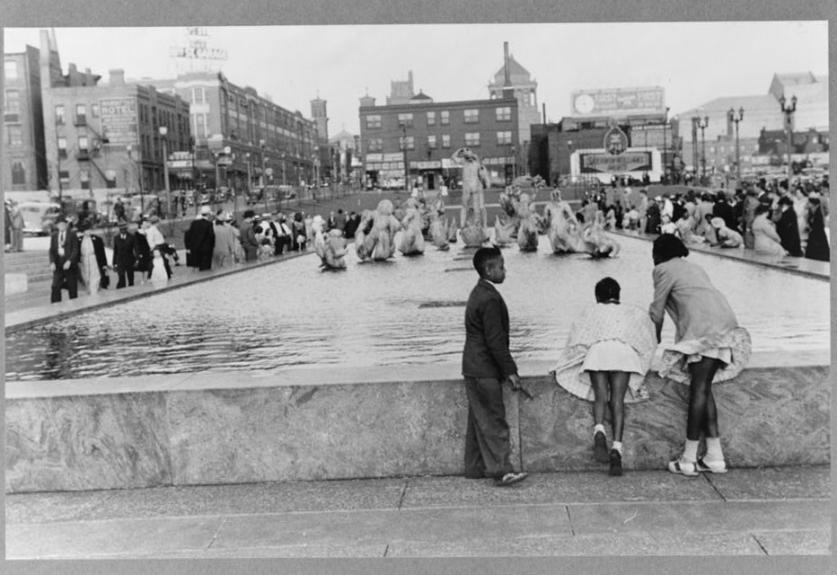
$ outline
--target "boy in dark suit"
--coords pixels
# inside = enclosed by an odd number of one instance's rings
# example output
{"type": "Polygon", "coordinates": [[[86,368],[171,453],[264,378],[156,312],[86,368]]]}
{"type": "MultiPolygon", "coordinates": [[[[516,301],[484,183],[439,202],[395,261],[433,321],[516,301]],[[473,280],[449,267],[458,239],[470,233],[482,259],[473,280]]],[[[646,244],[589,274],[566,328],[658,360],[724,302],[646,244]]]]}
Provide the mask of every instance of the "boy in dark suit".
{"type": "Polygon", "coordinates": [[[481,277],[468,298],[465,314],[466,339],[463,354],[462,369],[469,406],[465,451],[465,476],[469,478],[493,477],[496,486],[507,486],[526,479],[527,473],[515,473],[510,462],[511,445],[503,400],[502,382],[508,380],[513,390],[521,390],[528,395],[519,378],[516,365],[509,351],[509,320],[507,308],[502,297],[493,285],[502,283],[505,278],[504,259],[498,247],[484,247],[478,249],[473,258],[473,265],[481,277]]]}
{"type": "Polygon", "coordinates": [[[53,271],[53,278],[51,288],[51,303],[61,302],[61,289],[66,286],[69,293],[69,299],[77,298],[80,252],[80,244],[76,233],[69,228],[65,216],[58,216],[56,220],[57,232],[52,235],[49,252],[49,258],[53,271]]]}

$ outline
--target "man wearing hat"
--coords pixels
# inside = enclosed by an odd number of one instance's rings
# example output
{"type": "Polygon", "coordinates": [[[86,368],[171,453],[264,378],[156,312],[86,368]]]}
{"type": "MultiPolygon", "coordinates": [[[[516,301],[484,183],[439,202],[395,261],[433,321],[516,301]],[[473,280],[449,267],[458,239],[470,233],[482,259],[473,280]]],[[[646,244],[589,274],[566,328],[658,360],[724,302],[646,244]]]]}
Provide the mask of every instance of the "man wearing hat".
{"type": "Polygon", "coordinates": [[[126,287],[126,278],[129,286],[134,286],[134,268],[137,257],[135,238],[132,234],[128,233],[128,225],[126,221],[120,220],[118,227],[118,233],[113,240],[113,246],[112,265],[118,276],[117,289],[126,287]]]}
{"type": "Polygon", "coordinates": [[[56,218],[57,231],[51,237],[49,253],[49,258],[53,271],[53,279],[51,289],[51,303],[61,302],[61,289],[66,286],[71,300],[77,298],[78,281],[80,254],[80,246],[78,238],[75,232],[68,228],[67,220],[62,214],[56,218]]]}
{"type": "Polygon", "coordinates": [[[212,214],[211,208],[207,205],[201,206],[200,216],[192,222],[188,231],[188,243],[187,248],[191,254],[191,259],[194,265],[201,271],[207,270],[211,269],[214,244],[214,233],[212,221],[210,221],[212,214]]]}
{"type": "Polygon", "coordinates": [[[246,210],[243,215],[243,223],[241,227],[240,239],[245,255],[245,262],[254,261],[257,259],[259,243],[254,228],[254,224],[255,214],[253,210],[246,210]]]}

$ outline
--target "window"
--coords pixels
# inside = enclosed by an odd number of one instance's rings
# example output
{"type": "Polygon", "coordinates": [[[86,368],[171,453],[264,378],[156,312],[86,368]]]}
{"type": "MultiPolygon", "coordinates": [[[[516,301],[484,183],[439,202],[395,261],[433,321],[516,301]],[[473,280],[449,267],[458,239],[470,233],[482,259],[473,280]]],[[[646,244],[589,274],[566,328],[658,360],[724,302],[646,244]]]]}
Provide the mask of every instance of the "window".
{"type": "Polygon", "coordinates": [[[408,136],[404,138],[403,139],[404,145],[404,149],[409,150],[414,150],[415,148],[415,141],[413,136],[408,136]]]}
{"type": "Polygon", "coordinates": [[[81,187],[83,189],[90,189],[90,171],[87,169],[80,169],[79,172],[81,187]]]}
{"type": "Polygon", "coordinates": [[[511,121],[511,107],[497,107],[496,110],[496,121],[511,121]]]}
{"type": "Polygon", "coordinates": [[[8,114],[18,114],[20,111],[20,94],[18,90],[7,90],[5,93],[5,112],[8,114]]]}
{"type": "Polygon", "coordinates": [[[59,173],[59,178],[63,186],[69,186],[69,170],[60,170],[59,173]]]}
{"type": "Polygon", "coordinates": [[[86,125],[86,104],[77,104],[76,107],[76,122],[75,120],[76,125],[86,125]]]}
{"type": "Polygon", "coordinates": [[[450,135],[448,134],[443,134],[442,137],[442,148],[450,148],[451,146],[450,135]]]}
{"type": "Polygon", "coordinates": [[[474,133],[465,133],[465,145],[469,147],[475,147],[480,145],[480,132],[474,133]]]}
{"type": "Polygon", "coordinates": [[[512,131],[498,131],[497,134],[497,145],[507,145],[512,143],[512,131]]]}
{"type": "Polygon", "coordinates": [[[381,115],[371,115],[366,117],[366,129],[376,129],[381,128],[381,115]]]}
{"type": "Polygon", "coordinates": [[[7,80],[18,79],[18,69],[17,62],[13,60],[4,60],[4,71],[5,79],[7,80]]]}
{"type": "Polygon", "coordinates": [[[22,161],[14,161],[12,165],[11,174],[12,172],[12,185],[26,185],[25,169],[22,161]]]}
{"type": "Polygon", "coordinates": [[[91,113],[92,117],[96,118],[99,117],[99,108],[98,104],[92,104],[91,107],[91,113]]]}
{"type": "Polygon", "coordinates": [[[383,150],[383,140],[380,138],[370,138],[368,146],[368,152],[379,152],[383,150]]]}
{"type": "Polygon", "coordinates": [[[405,113],[403,114],[398,114],[398,122],[399,126],[413,127],[413,113],[405,113]]]}
{"type": "Polygon", "coordinates": [[[84,153],[88,152],[88,148],[89,144],[87,136],[79,136],[78,141],[78,145],[79,151],[84,153]]]}
{"type": "Polygon", "coordinates": [[[440,114],[440,124],[443,125],[449,125],[450,123],[450,115],[449,111],[441,111],[440,114]]]}
{"type": "Polygon", "coordinates": [[[464,112],[464,123],[479,123],[479,109],[465,109],[464,112]]]}
{"type": "Polygon", "coordinates": [[[7,142],[10,147],[22,146],[22,129],[20,125],[7,125],[6,128],[8,136],[7,142]]]}
{"type": "Polygon", "coordinates": [[[427,145],[429,149],[436,149],[437,145],[437,140],[435,135],[429,135],[427,141],[427,145]]]}
{"type": "Polygon", "coordinates": [[[63,125],[65,122],[65,110],[64,105],[55,105],[55,120],[56,124],[63,125]]]}
{"type": "Polygon", "coordinates": [[[57,143],[58,148],[59,158],[67,158],[67,142],[65,137],[59,137],[57,143]]]}
{"type": "Polygon", "coordinates": [[[436,122],[436,115],[435,111],[428,111],[426,115],[427,119],[427,126],[434,126],[436,122]]]}

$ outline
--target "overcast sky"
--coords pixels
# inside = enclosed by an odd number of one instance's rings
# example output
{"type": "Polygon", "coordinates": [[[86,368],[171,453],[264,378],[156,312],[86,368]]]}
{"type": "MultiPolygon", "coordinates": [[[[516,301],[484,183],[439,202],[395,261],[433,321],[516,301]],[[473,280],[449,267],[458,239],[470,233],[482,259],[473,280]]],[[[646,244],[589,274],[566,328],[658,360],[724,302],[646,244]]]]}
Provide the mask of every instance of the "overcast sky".
{"type": "MultiPolygon", "coordinates": [[[[414,86],[439,101],[488,98],[487,84],[503,64],[503,41],[509,41],[511,54],[530,72],[538,84],[538,102],[546,104],[548,118],[553,122],[570,113],[570,95],[574,90],[662,85],[672,116],[717,97],[766,94],[774,73],[811,71],[823,75],[828,73],[827,22],[700,22],[694,23],[377,25],[371,26],[281,26],[208,28],[207,46],[226,49],[228,58],[221,63],[223,73],[235,84],[252,86],[261,94],[269,94],[275,103],[310,117],[310,100],[318,96],[328,101],[330,136],[344,129],[358,134],[358,99],[367,92],[383,105],[393,80],[406,80],[409,69],[414,73],[414,86]]],[[[172,46],[187,44],[186,28],[55,28],[64,72],[70,62],[106,77],[109,69],[123,68],[128,79],[176,77],[177,61],[169,55],[172,46]]],[[[6,28],[4,52],[22,51],[26,43],[38,46],[38,29],[6,28]]]]}

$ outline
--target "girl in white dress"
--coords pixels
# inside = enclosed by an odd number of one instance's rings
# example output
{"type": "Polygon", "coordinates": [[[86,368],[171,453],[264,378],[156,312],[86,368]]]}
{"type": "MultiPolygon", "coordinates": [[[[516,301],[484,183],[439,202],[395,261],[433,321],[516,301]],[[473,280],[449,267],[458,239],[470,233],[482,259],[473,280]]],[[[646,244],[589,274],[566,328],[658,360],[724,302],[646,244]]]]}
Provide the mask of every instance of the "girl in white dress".
{"type": "Polygon", "coordinates": [[[653,325],[646,311],[636,306],[620,304],[620,285],[613,278],[605,277],[595,285],[596,305],[587,309],[572,325],[566,346],[561,352],[558,364],[553,372],[557,383],[573,395],[593,402],[594,436],[594,457],[600,462],[610,464],[609,475],[622,475],[622,440],[624,424],[624,404],[647,399],[647,394],[643,384],[656,348],[653,325]],[[612,448],[608,454],[604,423],[605,409],[609,403],[613,437],[612,448]]]}
{"type": "Polygon", "coordinates": [[[155,287],[164,286],[168,283],[168,275],[166,271],[162,253],[159,248],[154,248],[152,252],[152,266],[150,276],[150,280],[155,287]]]}

